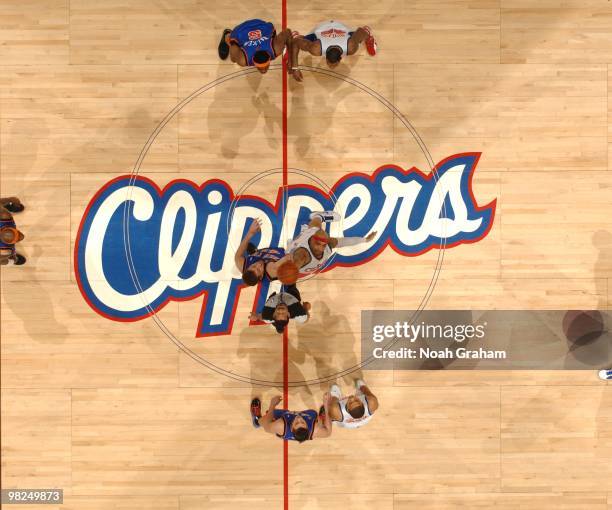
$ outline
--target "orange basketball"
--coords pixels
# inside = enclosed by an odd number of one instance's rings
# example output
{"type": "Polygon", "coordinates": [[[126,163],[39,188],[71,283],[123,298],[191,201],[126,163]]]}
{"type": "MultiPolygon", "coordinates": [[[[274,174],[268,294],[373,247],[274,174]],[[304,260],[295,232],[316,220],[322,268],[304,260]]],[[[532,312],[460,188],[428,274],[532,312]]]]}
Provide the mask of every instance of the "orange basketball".
{"type": "Polygon", "coordinates": [[[278,268],[277,275],[280,282],[286,285],[290,285],[295,284],[298,278],[299,274],[299,269],[297,265],[293,262],[287,261],[278,268]]]}

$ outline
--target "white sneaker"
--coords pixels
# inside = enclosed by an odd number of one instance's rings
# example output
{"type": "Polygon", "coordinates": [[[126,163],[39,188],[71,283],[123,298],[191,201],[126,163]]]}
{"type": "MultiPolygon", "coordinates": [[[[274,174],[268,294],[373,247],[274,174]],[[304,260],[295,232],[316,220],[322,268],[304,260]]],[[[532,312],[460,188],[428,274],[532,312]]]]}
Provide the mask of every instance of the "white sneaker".
{"type": "Polygon", "coordinates": [[[357,390],[360,390],[362,386],[367,386],[367,385],[364,380],[360,379],[356,379],[355,382],[355,386],[357,390]]]}
{"type": "Polygon", "coordinates": [[[341,218],[340,214],[334,211],[316,211],[310,214],[310,220],[319,219],[323,222],[328,222],[339,221],[341,218]]]}
{"type": "Polygon", "coordinates": [[[342,399],[342,394],[341,390],[338,385],[335,384],[330,387],[330,395],[337,398],[338,400],[342,399]]]}
{"type": "Polygon", "coordinates": [[[609,370],[600,370],[598,374],[601,380],[612,380],[612,369],[607,369],[609,370]]]}

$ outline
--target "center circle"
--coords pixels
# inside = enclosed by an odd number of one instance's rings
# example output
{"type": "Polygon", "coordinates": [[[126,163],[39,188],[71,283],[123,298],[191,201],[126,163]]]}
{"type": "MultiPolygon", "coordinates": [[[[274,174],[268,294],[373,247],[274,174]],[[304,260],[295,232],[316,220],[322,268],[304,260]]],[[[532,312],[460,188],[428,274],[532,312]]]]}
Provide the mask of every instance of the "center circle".
{"type": "MultiPolygon", "coordinates": [[[[289,381],[261,379],[239,374],[213,363],[190,348],[173,333],[150,305],[144,303],[145,308],[150,312],[150,317],[166,337],[171,341],[185,354],[197,362],[215,372],[237,381],[259,386],[280,387],[285,383],[290,387],[299,387],[330,382],[359,370],[374,360],[371,357],[353,365],[317,378],[289,381]]],[[[302,65],[302,71],[318,74],[345,82],[375,99],[392,113],[394,118],[400,122],[411,134],[426,160],[434,180],[437,180],[433,158],[417,131],[396,107],[384,97],[364,84],[348,76],[327,69],[302,65]]],[[[141,167],[151,147],[166,125],[184,108],[201,95],[229,81],[257,73],[257,69],[247,68],[223,76],[199,88],[174,107],[157,126],[151,134],[142,149],[131,173],[130,185],[139,177],[141,167]]],[[[124,245],[131,279],[137,289],[143,290],[132,259],[130,239],[130,221],[133,214],[133,202],[130,197],[134,186],[128,186],[123,213],[123,229],[124,245]]],[[[442,244],[438,250],[438,255],[430,280],[419,305],[408,321],[414,322],[431,297],[441,270],[444,256],[445,244],[442,244]]],[[[216,196],[214,191],[209,197],[212,203],[220,203],[222,199],[221,195],[216,196]]],[[[282,64],[272,64],[269,71],[282,72],[283,68],[282,64]]],[[[298,169],[290,169],[297,174],[305,174],[318,181],[317,177],[298,169]]],[[[382,349],[388,349],[399,340],[391,339],[382,349]]],[[[278,168],[257,174],[255,177],[280,171],[278,168]]],[[[271,335],[270,331],[261,331],[262,335],[271,335]]],[[[236,195],[241,195],[239,190],[236,195]]]]}

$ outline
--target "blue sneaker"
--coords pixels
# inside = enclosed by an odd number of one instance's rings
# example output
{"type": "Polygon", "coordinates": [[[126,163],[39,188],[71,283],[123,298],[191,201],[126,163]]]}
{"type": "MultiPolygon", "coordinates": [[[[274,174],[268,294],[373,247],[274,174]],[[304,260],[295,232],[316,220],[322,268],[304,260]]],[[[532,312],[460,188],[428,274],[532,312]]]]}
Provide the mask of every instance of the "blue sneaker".
{"type": "Polygon", "coordinates": [[[261,402],[259,398],[253,398],[252,402],[251,400],[250,411],[254,428],[259,428],[260,426],[259,422],[259,418],[261,418],[261,402]]]}
{"type": "Polygon", "coordinates": [[[600,370],[598,374],[599,374],[600,379],[605,380],[612,380],[612,369],[607,369],[609,370],[600,370]]]}

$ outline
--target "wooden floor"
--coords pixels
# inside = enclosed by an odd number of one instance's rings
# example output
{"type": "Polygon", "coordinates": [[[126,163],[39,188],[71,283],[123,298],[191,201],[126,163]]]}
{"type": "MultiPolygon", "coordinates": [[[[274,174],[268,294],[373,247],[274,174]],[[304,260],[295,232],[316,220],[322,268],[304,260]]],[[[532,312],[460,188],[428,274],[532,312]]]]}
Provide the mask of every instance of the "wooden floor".
{"type": "MultiPolygon", "coordinates": [[[[215,56],[220,29],[254,16],[281,21],[281,2],[181,0],[1,0],[0,5],[0,159],[2,196],[19,195],[29,208],[19,218],[28,265],[2,268],[2,488],[64,487],[65,501],[62,510],[122,510],[279,509],[283,507],[282,442],[252,429],[247,412],[248,400],[259,390],[212,373],[179,352],[150,321],[119,323],[101,318],[90,309],[78,291],[71,262],[76,230],[88,201],[104,182],[131,169],[143,144],[164,115],[199,86],[236,69],[215,56]]],[[[370,24],[378,37],[380,54],[373,59],[363,53],[337,68],[391,99],[422,135],[437,161],[459,152],[483,151],[473,185],[480,204],[498,198],[494,227],[482,242],[450,249],[429,308],[576,309],[609,308],[612,293],[612,4],[606,0],[387,0],[287,1],[288,25],[304,33],[322,19],[337,18],[351,25],[370,24]]],[[[382,404],[372,423],[358,431],[336,429],[331,440],[289,446],[289,509],[453,510],[457,509],[612,510],[612,388],[590,372],[387,372],[364,374],[382,404]]],[[[271,71],[266,77],[252,76],[200,97],[163,130],[140,172],[162,185],[178,175],[199,182],[221,175],[235,187],[255,173],[281,165],[281,74],[271,71]]],[[[381,106],[331,78],[307,75],[303,84],[289,83],[289,165],[311,171],[330,183],[350,171],[371,172],[383,162],[428,168],[408,134],[381,106]]],[[[360,309],[413,308],[434,265],[435,252],[407,260],[389,250],[365,266],[335,270],[309,284],[304,292],[319,293],[309,325],[290,332],[290,379],[313,377],[350,364],[358,354],[360,309]]],[[[274,379],[282,377],[280,341],[246,325],[253,290],[243,292],[232,336],[203,340],[193,338],[201,300],[169,304],[160,315],[188,346],[235,372],[274,379]]],[[[325,387],[291,390],[291,408],[319,403],[325,387]]]]}

